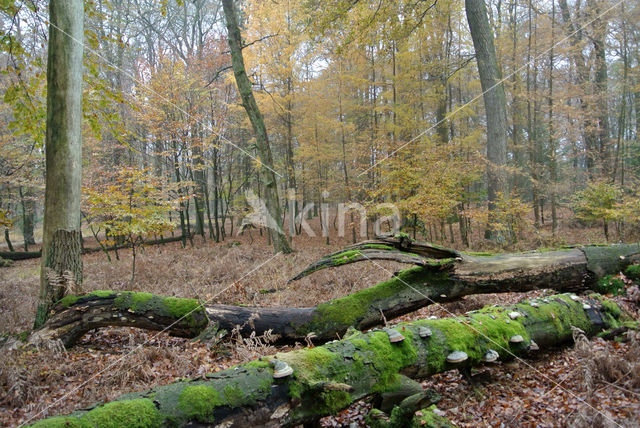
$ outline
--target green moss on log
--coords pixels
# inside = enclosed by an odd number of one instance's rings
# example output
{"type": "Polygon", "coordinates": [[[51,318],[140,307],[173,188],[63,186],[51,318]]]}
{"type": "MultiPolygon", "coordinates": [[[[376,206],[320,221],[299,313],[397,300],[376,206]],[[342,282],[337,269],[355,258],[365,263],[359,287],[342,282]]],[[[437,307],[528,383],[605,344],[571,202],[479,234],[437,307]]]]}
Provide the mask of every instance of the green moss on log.
{"type": "Polygon", "coordinates": [[[216,407],[224,403],[219,393],[213,387],[202,385],[188,386],[183,389],[178,400],[178,406],[189,419],[194,419],[200,422],[206,422],[213,418],[213,413],[216,407]]]}
{"type": "Polygon", "coordinates": [[[152,401],[148,399],[137,399],[135,400],[115,401],[96,408],[85,414],[82,419],[87,421],[93,426],[104,428],[115,428],[127,426],[133,428],[149,428],[158,426],[163,419],[152,401]]]}
{"type": "Polygon", "coordinates": [[[204,329],[208,324],[208,318],[204,309],[198,300],[173,297],[164,297],[145,292],[99,290],[83,295],[68,295],[55,304],[67,308],[77,303],[94,298],[102,298],[106,299],[113,298],[113,305],[120,310],[144,315],[151,314],[155,316],[165,317],[175,319],[179,319],[181,324],[185,324],[192,329],[204,329]]]}
{"type": "MultiPolygon", "coordinates": [[[[316,309],[316,315],[310,325],[301,327],[301,331],[325,331],[340,330],[349,326],[358,325],[358,321],[362,319],[368,311],[373,310],[377,311],[375,303],[394,296],[401,300],[403,291],[409,289],[408,283],[413,287],[423,287],[429,279],[429,287],[435,287],[448,282],[448,275],[444,272],[434,272],[433,269],[418,266],[401,271],[397,276],[371,287],[343,297],[318,305],[316,309]]],[[[448,260],[444,260],[439,264],[447,264],[448,260]]]]}
{"type": "Polygon", "coordinates": [[[333,256],[331,260],[333,266],[338,266],[349,263],[351,261],[362,256],[361,250],[347,250],[333,256]]]}
{"type": "Polygon", "coordinates": [[[397,250],[393,247],[388,245],[380,244],[363,244],[362,247],[364,249],[375,249],[391,251],[397,250]]]}
{"type": "Polygon", "coordinates": [[[273,405],[265,414],[265,421],[292,425],[337,412],[357,400],[373,394],[380,394],[398,390],[404,376],[423,378],[442,371],[482,363],[482,358],[489,349],[497,350],[502,361],[526,353],[533,339],[541,346],[558,345],[572,339],[571,326],[577,326],[591,336],[603,329],[614,328],[624,322],[624,314],[616,304],[594,295],[582,300],[563,294],[519,304],[506,307],[490,307],[455,318],[402,323],[394,327],[406,339],[392,344],[386,331],[376,330],[367,333],[351,332],[345,339],[314,348],[307,348],[267,357],[214,374],[208,375],[203,380],[181,382],[130,395],[116,402],[99,407],[83,415],[70,417],[73,423],[87,421],[93,423],[101,418],[117,421],[120,426],[183,426],[189,423],[216,425],[237,412],[246,414],[257,406],[263,409],[273,405]],[[270,362],[274,358],[287,362],[293,369],[292,375],[274,380],[270,362]],[[445,360],[452,351],[464,351],[469,357],[464,363],[452,364],[445,360]],[[433,334],[423,338],[418,335],[421,326],[428,326],[433,334]],[[523,343],[510,343],[509,339],[516,334],[524,336],[523,343]],[[107,416],[116,410],[123,415],[107,416]],[[592,307],[583,309],[586,301],[592,307]],[[282,415],[271,421],[275,413],[282,415]]]}
{"type": "Polygon", "coordinates": [[[97,427],[104,428],[118,428],[122,427],[139,428],[151,428],[161,426],[163,418],[152,401],[144,398],[139,399],[115,401],[95,408],[87,412],[72,415],[63,417],[56,417],[39,421],[31,426],[41,428],[60,428],[64,427],[81,428],[97,427]]]}

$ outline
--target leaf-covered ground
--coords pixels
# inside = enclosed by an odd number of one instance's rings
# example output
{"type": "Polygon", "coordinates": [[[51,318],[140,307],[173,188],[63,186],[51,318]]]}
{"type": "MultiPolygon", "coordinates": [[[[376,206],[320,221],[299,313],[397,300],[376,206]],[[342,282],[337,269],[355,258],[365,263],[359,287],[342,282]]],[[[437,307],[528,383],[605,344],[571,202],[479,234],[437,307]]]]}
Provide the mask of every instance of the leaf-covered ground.
{"type": "MultiPolygon", "coordinates": [[[[439,392],[443,397],[438,407],[442,414],[460,426],[554,427],[559,426],[637,426],[640,419],[640,338],[632,335],[626,341],[580,340],[576,346],[542,352],[536,357],[514,364],[500,364],[480,369],[471,385],[455,370],[424,380],[424,385],[439,392]]],[[[96,402],[113,399],[123,393],[172,382],[180,378],[195,377],[281,350],[262,340],[233,337],[214,344],[206,344],[133,329],[114,328],[96,331],[87,335],[78,346],[66,351],[42,348],[38,351],[3,351],[0,361],[0,426],[14,426],[88,406],[96,402]]],[[[288,286],[286,280],[312,261],[346,243],[329,246],[311,240],[296,243],[296,248],[306,248],[290,256],[274,256],[255,231],[253,245],[247,236],[221,244],[197,241],[195,247],[181,249],[178,243],[147,248],[140,258],[135,282],[130,282],[130,254],[125,250],[111,265],[100,253],[85,255],[85,289],[144,290],[160,294],[199,298],[214,303],[238,303],[267,306],[308,306],[346,294],[388,278],[388,273],[373,264],[363,263],[322,271],[288,286]]],[[[0,329],[4,332],[19,332],[28,328],[32,322],[37,293],[39,260],[28,260],[0,270],[0,329]]],[[[402,319],[455,315],[489,304],[507,304],[522,299],[524,294],[477,295],[443,306],[425,308],[402,319]]],[[[325,426],[362,426],[369,403],[361,402],[337,415],[323,420],[325,426]]],[[[621,302],[637,316],[637,307],[621,298],[621,302]]],[[[401,266],[389,262],[385,268],[395,272],[401,266]]]]}

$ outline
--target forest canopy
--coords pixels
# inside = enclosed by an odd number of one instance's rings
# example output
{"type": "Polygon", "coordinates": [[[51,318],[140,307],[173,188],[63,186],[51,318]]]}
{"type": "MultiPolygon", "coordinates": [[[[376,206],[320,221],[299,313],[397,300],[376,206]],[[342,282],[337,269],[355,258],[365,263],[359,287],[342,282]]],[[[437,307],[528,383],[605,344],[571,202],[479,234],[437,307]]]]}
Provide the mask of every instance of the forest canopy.
{"type": "MultiPolygon", "coordinates": [[[[239,3],[244,59],[255,96],[266,123],[282,207],[295,198],[294,214],[313,201],[316,214],[321,204],[360,202],[375,217],[374,205],[386,201],[397,205],[405,225],[432,240],[459,239],[467,246],[482,241],[485,228],[508,230],[506,246],[533,235],[539,244],[564,241],[558,227],[597,225],[604,233],[592,239],[617,239],[637,230],[639,95],[638,8],[634,3],[601,1],[535,3],[523,1],[489,2],[487,11],[506,99],[506,162],[493,166],[508,181],[493,202],[497,215],[488,217],[486,119],[474,49],[462,1],[325,2],[291,1],[246,1],[239,3]]],[[[161,181],[182,214],[192,217],[181,221],[186,235],[208,234],[219,241],[227,233],[221,225],[247,210],[246,189],[259,195],[261,161],[234,82],[221,3],[207,0],[154,2],[139,0],[87,2],[85,13],[83,112],[84,165],[83,185],[90,193],[115,182],[117,175],[102,172],[120,168],[146,169],[161,181]]],[[[0,167],[3,216],[24,228],[26,246],[32,243],[31,231],[41,209],[46,82],[47,10],[44,1],[8,2],[3,2],[3,129],[0,167]]]]}

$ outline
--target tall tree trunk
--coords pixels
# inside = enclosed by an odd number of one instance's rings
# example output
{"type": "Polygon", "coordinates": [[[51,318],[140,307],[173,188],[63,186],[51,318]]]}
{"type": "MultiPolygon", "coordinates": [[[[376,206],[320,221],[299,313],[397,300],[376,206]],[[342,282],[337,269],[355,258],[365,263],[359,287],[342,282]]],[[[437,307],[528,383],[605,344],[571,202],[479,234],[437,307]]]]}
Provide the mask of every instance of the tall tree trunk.
{"type": "Polygon", "coordinates": [[[590,0],[589,4],[593,9],[592,13],[594,14],[592,41],[595,55],[595,93],[597,109],[597,124],[599,168],[602,172],[603,177],[609,178],[612,170],[609,136],[608,91],[607,93],[608,79],[605,38],[607,34],[607,21],[603,19],[601,12],[601,2],[597,0],[590,0]]]}
{"type": "Polygon", "coordinates": [[[39,300],[34,327],[39,327],[46,321],[51,305],[63,297],[67,290],[76,292],[80,291],[82,280],[81,235],[80,227],[81,215],[80,209],[82,166],[82,68],[84,29],[84,0],[52,0],[49,5],[49,17],[50,21],[47,72],[46,170],[45,202],[39,300]]]}
{"type": "Polygon", "coordinates": [[[585,146],[586,165],[588,173],[591,179],[595,176],[596,160],[598,156],[596,152],[597,138],[596,127],[591,119],[592,115],[589,99],[591,90],[587,87],[590,85],[590,75],[586,60],[583,53],[584,49],[583,37],[584,31],[581,29],[576,29],[577,25],[573,22],[567,0],[558,0],[558,5],[560,6],[562,19],[566,27],[566,31],[571,42],[571,59],[576,67],[575,80],[578,87],[582,88],[583,94],[579,97],[580,103],[580,109],[584,118],[583,135],[585,146]]]}
{"type": "Polygon", "coordinates": [[[268,229],[276,252],[290,253],[292,250],[282,229],[281,211],[279,203],[276,178],[273,168],[273,160],[264,120],[253,95],[250,81],[246,72],[242,51],[242,41],[233,0],[222,0],[228,34],[228,42],[230,48],[235,79],[243,104],[253,128],[256,140],[256,144],[261,165],[261,176],[263,180],[264,190],[263,195],[268,213],[273,223],[268,229]]]}
{"type": "Polygon", "coordinates": [[[186,208],[182,197],[181,180],[180,165],[179,160],[177,143],[174,139],[172,142],[173,154],[173,166],[176,182],[178,184],[177,189],[177,193],[179,197],[179,215],[181,234],[181,238],[182,248],[186,248],[186,240],[189,233],[186,224],[185,220],[185,216],[186,208]]]}
{"type": "Polygon", "coordinates": [[[500,242],[508,240],[500,228],[493,228],[492,223],[496,222],[495,212],[498,199],[509,197],[505,170],[507,149],[507,128],[506,101],[496,54],[493,35],[488,19],[487,12],[484,0],[465,0],[465,7],[468,22],[473,41],[483,94],[487,123],[487,154],[488,164],[487,169],[488,185],[489,225],[485,234],[486,238],[500,242]]]}
{"type": "Polygon", "coordinates": [[[509,6],[510,18],[509,22],[511,27],[512,43],[511,70],[512,73],[511,80],[513,94],[512,107],[512,148],[515,160],[515,164],[518,169],[514,176],[514,185],[521,194],[526,186],[526,182],[524,179],[524,172],[526,167],[524,137],[524,104],[521,92],[521,81],[519,76],[517,54],[518,44],[518,29],[519,29],[517,17],[518,7],[517,1],[511,0],[509,6]]]}
{"type": "Polygon", "coordinates": [[[553,88],[554,55],[555,31],[555,0],[552,3],[552,15],[551,42],[552,46],[549,51],[549,74],[548,81],[549,85],[548,102],[549,153],[550,189],[552,225],[552,235],[556,237],[558,228],[557,213],[557,198],[558,176],[558,172],[556,154],[556,147],[554,131],[553,88]]]}
{"type": "MultiPolygon", "coordinates": [[[[535,59],[533,69],[533,79],[532,76],[531,64],[532,56],[532,41],[536,38],[532,36],[528,38],[527,53],[527,81],[526,85],[527,101],[527,130],[530,166],[530,174],[532,183],[531,187],[532,193],[532,203],[534,211],[534,227],[539,230],[540,224],[540,216],[538,200],[539,186],[537,160],[536,124],[534,120],[535,108],[535,102],[532,98],[532,79],[534,82],[533,94],[535,94],[536,68],[535,59]]],[[[531,36],[533,33],[533,22],[532,15],[533,7],[530,0],[528,6],[528,31],[531,36]]]]}
{"type": "Polygon", "coordinates": [[[34,232],[34,228],[36,209],[36,204],[33,193],[33,189],[29,187],[24,189],[20,186],[19,193],[21,201],[22,213],[22,227],[24,247],[24,251],[28,251],[28,245],[35,245],[34,232]]]}
{"type": "Polygon", "coordinates": [[[207,186],[205,170],[204,157],[202,146],[202,141],[197,141],[198,132],[196,124],[192,128],[192,154],[193,160],[192,173],[195,186],[194,202],[195,206],[195,225],[194,234],[198,234],[205,238],[204,225],[204,216],[206,207],[205,196],[208,191],[207,186]]]}
{"type": "Polygon", "coordinates": [[[15,249],[10,238],[10,232],[9,228],[4,227],[4,238],[10,253],[16,252],[15,251],[15,249]]]}

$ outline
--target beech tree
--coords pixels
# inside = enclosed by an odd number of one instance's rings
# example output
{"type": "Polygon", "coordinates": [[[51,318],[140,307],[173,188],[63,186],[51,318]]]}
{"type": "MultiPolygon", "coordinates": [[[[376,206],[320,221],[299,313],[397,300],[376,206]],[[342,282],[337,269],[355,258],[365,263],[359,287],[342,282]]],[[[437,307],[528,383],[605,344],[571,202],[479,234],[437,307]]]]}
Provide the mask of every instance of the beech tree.
{"type": "Polygon", "coordinates": [[[276,178],[273,166],[273,160],[267,132],[263,117],[252,93],[251,84],[246,72],[242,51],[242,40],[237,20],[237,15],[234,7],[233,0],[222,0],[228,33],[228,41],[231,53],[233,70],[237,86],[242,100],[242,104],[247,113],[253,128],[259,159],[261,165],[260,172],[264,188],[263,196],[268,213],[275,224],[267,226],[276,252],[290,253],[292,251],[282,229],[281,211],[279,204],[276,178]]]}
{"type": "Polygon", "coordinates": [[[51,304],[61,299],[68,290],[78,292],[82,282],[82,272],[80,214],[82,166],[82,71],[84,24],[84,4],[82,0],[52,0],[49,6],[50,20],[48,49],[47,79],[46,162],[46,180],[44,225],[41,264],[40,294],[34,327],[42,326],[47,317],[51,304]]]}
{"type": "Polygon", "coordinates": [[[465,6],[467,18],[473,42],[483,94],[487,123],[487,178],[489,213],[489,225],[485,233],[485,238],[501,241],[505,240],[503,233],[490,223],[496,219],[493,215],[499,198],[508,197],[506,173],[502,168],[506,165],[507,151],[507,129],[506,100],[497,59],[493,33],[489,24],[486,7],[483,0],[465,0],[465,6]]]}

